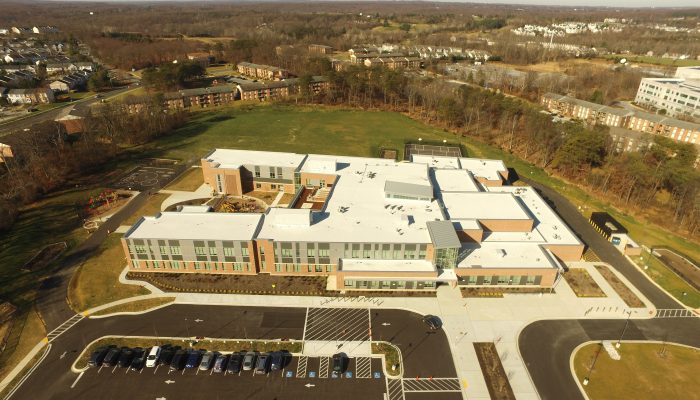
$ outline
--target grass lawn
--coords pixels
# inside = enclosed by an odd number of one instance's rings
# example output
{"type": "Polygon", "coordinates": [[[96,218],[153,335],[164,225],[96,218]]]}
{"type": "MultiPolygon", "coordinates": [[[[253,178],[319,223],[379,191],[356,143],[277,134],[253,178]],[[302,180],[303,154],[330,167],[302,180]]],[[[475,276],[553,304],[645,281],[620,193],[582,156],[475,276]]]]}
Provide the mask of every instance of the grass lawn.
{"type": "Polygon", "coordinates": [[[166,304],[173,302],[176,297],[159,297],[155,298],[135,301],[107,308],[91,314],[96,316],[101,315],[105,315],[120,312],[134,312],[143,311],[166,304]]]}
{"type": "Polygon", "coordinates": [[[173,182],[164,189],[170,190],[187,191],[194,191],[200,187],[204,182],[203,177],[203,173],[201,168],[190,168],[190,169],[173,182]]]}
{"type": "Polygon", "coordinates": [[[170,196],[167,194],[156,193],[156,194],[151,195],[144,205],[122,223],[124,225],[131,225],[135,223],[143,216],[151,216],[161,211],[161,204],[170,196]]]}
{"type": "MultiPolygon", "coordinates": [[[[621,360],[617,361],[611,359],[605,350],[602,350],[597,360],[588,385],[583,387],[591,400],[614,399],[633,399],[637,400],[668,399],[700,399],[700,382],[697,378],[697,371],[700,371],[700,350],[680,346],[666,345],[665,355],[659,355],[664,345],[660,344],[623,343],[620,349],[621,360]]],[[[590,344],[582,348],[575,354],[574,363],[575,375],[580,383],[589,372],[589,368],[600,344],[590,344]]]]}
{"type": "Polygon", "coordinates": [[[79,267],[69,284],[68,297],[72,308],[77,311],[82,311],[118,300],[135,296],[149,294],[148,290],[139,286],[125,285],[118,282],[118,277],[126,264],[120,240],[121,235],[112,233],[92,257],[79,267]]]}
{"type": "Polygon", "coordinates": [[[385,358],[386,366],[386,374],[393,376],[397,376],[401,374],[402,370],[401,361],[398,350],[395,346],[385,342],[375,342],[371,344],[372,354],[384,354],[385,358]],[[395,365],[398,367],[395,370],[391,368],[395,365]]]}
{"type": "Polygon", "coordinates": [[[32,306],[27,312],[17,315],[15,318],[13,326],[5,348],[0,355],[0,380],[4,379],[5,377],[34,347],[38,343],[45,338],[46,334],[45,328],[36,310],[32,306]]]}
{"type": "Polygon", "coordinates": [[[143,96],[149,93],[147,91],[142,85],[137,87],[126,91],[110,98],[105,100],[108,102],[121,101],[128,96],[132,96],[136,97],[143,96]]]}
{"type": "Polygon", "coordinates": [[[216,76],[221,75],[229,75],[234,73],[234,70],[232,66],[233,65],[226,64],[222,65],[210,66],[206,68],[206,74],[216,76]]]}
{"type": "Polygon", "coordinates": [[[648,276],[683,303],[693,308],[700,308],[700,293],[674,272],[663,264],[658,258],[643,250],[642,257],[632,257],[648,276]],[[644,269],[645,265],[649,268],[644,269]]]}

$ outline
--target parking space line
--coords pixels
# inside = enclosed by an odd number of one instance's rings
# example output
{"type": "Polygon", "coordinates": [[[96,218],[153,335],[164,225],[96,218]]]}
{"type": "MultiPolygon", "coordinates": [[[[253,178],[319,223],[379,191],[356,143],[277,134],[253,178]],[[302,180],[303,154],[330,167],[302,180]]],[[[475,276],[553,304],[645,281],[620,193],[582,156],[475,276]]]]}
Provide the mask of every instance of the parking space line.
{"type": "Polygon", "coordinates": [[[308,357],[306,356],[300,356],[298,360],[297,370],[296,374],[298,378],[305,378],[306,376],[307,371],[308,357]]]}
{"type": "Polygon", "coordinates": [[[320,357],[319,374],[319,378],[328,378],[329,357],[320,357]]]}
{"type": "Polygon", "coordinates": [[[355,359],[356,365],[356,370],[355,374],[356,378],[371,378],[371,365],[372,359],[369,357],[358,357],[355,359]]]}
{"type": "Polygon", "coordinates": [[[77,384],[79,380],[80,380],[84,373],[84,371],[78,375],[76,379],[70,387],[71,389],[75,387],[77,384]]]}
{"type": "Polygon", "coordinates": [[[370,310],[365,308],[359,309],[335,308],[312,308],[308,310],[304,336],[304,340],[332,340],[355,341],[363,341],[369,339],[370,320],[370,310]]]}
{"type": "Polygon", "coordinates": [[[418,379],[412,378],[404,378],[402,384],[403,384],[404,392],[461,392],[461,386],[457,378],[422,378],[418,379]]]}

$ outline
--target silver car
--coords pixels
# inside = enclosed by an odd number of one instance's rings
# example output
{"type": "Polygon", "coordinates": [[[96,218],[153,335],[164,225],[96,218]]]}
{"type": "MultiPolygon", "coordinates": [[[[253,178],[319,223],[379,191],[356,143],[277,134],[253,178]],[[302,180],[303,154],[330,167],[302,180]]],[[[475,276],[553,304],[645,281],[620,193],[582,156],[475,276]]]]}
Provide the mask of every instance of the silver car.
{"type": "Polygon", "coordinates": [[[246,371],[252,370],[254,367],[257,356],[255,352],[247,352],[244,357],[243,362],[243,370],[246,371]]]}
{"type": "Polygon", "coordinates": [[[199,366],[199,370],[206,371],[210,369],[214,361],[215,356],[214,352],[209,351],[204,354],[201,361],[199,366]]]}

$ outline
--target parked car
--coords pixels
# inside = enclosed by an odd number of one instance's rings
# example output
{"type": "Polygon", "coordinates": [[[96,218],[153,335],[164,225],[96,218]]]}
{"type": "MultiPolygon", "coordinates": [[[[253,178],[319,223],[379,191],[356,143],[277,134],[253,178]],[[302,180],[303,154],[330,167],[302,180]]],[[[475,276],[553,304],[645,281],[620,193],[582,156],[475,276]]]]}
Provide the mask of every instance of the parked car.
{"type": "Polygon", "coordinates": [[[341,374],[344,372],[347,365],[347,361],[348,359],[345,353],[338,353],[333,355],[332,360],[332,371],[341,374]]]}
{"type": "Polygon", "coordinates": [[[166,346],[161,347],[161,352],[159,357],[156,362],[156,365],[170,365],[175,354],[181,348],[178,346],[176,347],[166,346]]]}
{"type": "Polygon", "coordinates": [[[177,350],[174,354],[169,368],[171,371],[176,370],[181,370],[184,366],[188,356],[188,352],[183,349],[179,349],[181,350],[177,350]]]}
{"type": "Polygon", "coordinates": [[[232,374],[240,372],[242,366],[243,360],[243,354],[241,353],[235,352],[237,353],[232,353],[229,358],[228,364],[226,369],[228,373],[232,374]]]}
{"type": "Polygon", "coordinates": [[[213,352],[209,351],[204,354],[199,365],[199,370],[206,371],[210,369],[211,369],[213,363],[216,356],[217,355],[213,352]]]}
{"type": "Polygon", "coordinates": [[[186,364],[185,363],[185,368],[189,369],[196,368],[199,364],[201,358],[202,352],[199,350],[191,350],[188,354],[186,364]]]}
{"type": "Polygon", "coordinates": [[[103,361],[102,365],[108,367],[112,367],[116,366],[120,357],[121,351],[121,349],[117,347],[112,347],[108,352],[103,360],[103,361]]]}
{"type": "Polygon", "coordinates": [[[136,371],[141,370],[144,366],[146,361],[147,353],[148,349],[144,349],[139,347],[133,349],[134,354],[133,358],[131,362],[131,370],[136,371]]]}
{"type": "Polygon", "coordinates": [[[438,330],[442,325],[442,321],[437,317],[433,315],[425,315],[422,320],[431,330],[438,330]]]}
{"type": "Polygon", "coordinates": [[[97,367],[101,366],[107,354],[110,350],[110,348],[106,346],[102,347],[98,347],[91,355],[90,359],[88,362],[88,367],[97,367]]]}
{"type": "Polygon", "coordinates": [[[255,365],[255,363],[257,356],[255,352],[247,352],[243,358],[243,364],[242,362],[243,369],[244,371],[248,371],[253,369],[255,365]]]}
{"type": "Polygon", "coordinates": [[[127,347],[123,347],[121,353],[119,357],[118,364],[120,368],[124,368],[129,367],[132,360],[134,356],[134,351],[131,349],[127,347]]]}
{"type": "Polygon", "coordinates": [[[226,369],[227,364],[228,360],[228,356],[226,355],[221,354],[217,354],[214,363],[213,372],[217,373],[221,373],[225,371],[226,369]]]}
{"type": "Polygon", "coordinates": [[[271,353],[270,354],[270,369],[273,371],[282,369],[284,367],[285,357],[285,353],[281,351],[276,351],[271,353]]]}
{"type": "Polygon", "coordinates": [[[153,346],[150,350],[147,357],[146,366],[147,367],[151,368],[156,366],[160,357],[162,351],[160,346],[153,346]]]}
{"type": "Polygon", "coordinates": [[[254,372],[256,374],[265,374],[268,372],[270,363],[270,354],[266,353],[262,353],[257,359],[254,372]]]}

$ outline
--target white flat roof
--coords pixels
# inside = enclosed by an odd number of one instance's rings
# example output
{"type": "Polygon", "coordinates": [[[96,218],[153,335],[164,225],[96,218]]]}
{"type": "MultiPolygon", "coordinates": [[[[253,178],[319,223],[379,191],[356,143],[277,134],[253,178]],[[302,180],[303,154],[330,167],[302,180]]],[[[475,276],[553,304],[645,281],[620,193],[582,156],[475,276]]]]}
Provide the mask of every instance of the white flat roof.
{"type": "Polygon", "coordinates": [[[340,270],[348,272],[432,272],[437,270],[431,262],[424,260],[387,260],[365,259],[341,259],[341,263],[340,270]]]}
{"type": "Polygon", "coordinates": [[[436,183],[440,191],[445,192],[477,192],[482,191],[481,186],[474,180],[469,171],[460,169],[435,169],[434,174],[436,183]]]}
{"type": "Polygon", "coordinates": [[[130,239],[178,239],[201,240],[223,240],[246,241],[253,239],[263,216],[259,213],[213,213],[191,212],[163,212],[154,216],[145,216],[129,230],[124,237],[130,239]]]}
{"type": "MultiPolygon", "coordinates": [[[[430,243],[431,239],[425,222],[443,219],[437,201],[421,201],[386,198],[384,190],[386,181],[401,182],[422,185],[431,185],[427,166],[423,164],[404,163],[386,159],[354,157],[309,155],[307,161],[329,158],[337,161],[337,172],[338,178],[332,188],[323,213],[314,213],[314,222],[308,227],[286,227],[265,222],[257,237],[279,241],[321,242],[398,243],[430,243]]],[[[277,212],[270,210],[272,216],[277,212]]]]}
{"type": "Polygon", "coordinates": [[[460,168],[459,160],[458,157],[437,156],[429,155],[414,155],[416,154],[410,156],[413,163],[419,163],[426,164],[433,168],[458,169],[460,168]]]}
{"type": "Polygon", "coordinates": [[[458,158],[462,169],[468,169],[475,177],[490,180],[502,180],[502,176],[498,172],[506,172],[507,168],[502,160],[481,159],[473,158],[458,158]]]}
{"type": "Polygon", "coordinates": [[[508,193],[478,192],[462,193],[441,193],[442,200],[450,220],[476,219],[513,220],[532,219],[525,209],[512,194],[508,193]]]}
{"type": "Polygon", "coordinates": [[[292,168],[297,169],[305,159],[306,155],[293,153],[275,152],[246,150],[230,149],[216,149],[206,157],[209,162],[219,163],[218,168],[238,168],[243,165],[256,165],[276,167],[292,168]]]}
{"type": "Polygon", "coordinates": [[[557,268],[557,263],[546,249],[537,244],[521,243],[492,243],[470,244],[462,246],[462,251],[466,250],[467,256],[458,264],[458,268],[521,268],[525,269],[538,268],[557,268]]]}
{"type": "Polygon", "coordinates": [[[511,193],[519,198],[523,202],[535,219],[534,230],[538,232],[545,241],[550,244],[556,244],[577,245],[581,243],[577,236],[571,230],[532,187],[526,186],[521,187],[511,186],[501,186],[499,187],[488,187],[489,192],[496,193],[511,193]]]}

